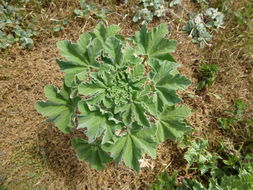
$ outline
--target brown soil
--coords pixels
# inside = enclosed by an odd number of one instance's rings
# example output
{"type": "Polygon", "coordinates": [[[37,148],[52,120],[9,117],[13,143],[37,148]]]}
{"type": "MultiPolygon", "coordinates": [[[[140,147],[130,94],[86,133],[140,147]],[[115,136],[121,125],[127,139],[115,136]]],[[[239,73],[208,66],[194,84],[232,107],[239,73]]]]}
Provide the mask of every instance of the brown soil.
{"type": "MultiPolygon", "coordinates": [[[[35,110],[34,103],[39,100],[44,99],[43,92],[43,87],[48,84],[61,85],[61,74],[54,60],[60,56],[56,47],[56,42],[63,39],[76,40],[81,33],[92,30],[99,20],[89,19],[84,22],[71,22],[60,35],[37,40],[35,46],[31,51],[12,48],[7,55],[3,55],[0,59],[0,122],[2,127],[0,134],[0,184],[2,183],[10,189],[68,189],[72,190],[125,189],[149,189],[149,185],[154,182],[156,174],[166,171],[171,173],[175,170],[180,170],[183,176],[186,164],[183,158],[183,150],[177,147],[176,143],[167,141],[159,146],[157,159],[149,161],[155,168],[143,168],[139,174],[122,165],[116,166],[112,163],[108,168],[101,172],[89,168],[88,163],[78,161],[74,151],[70,144],[71,135],[65,135],[57,130],[52,124],[44,123],[42,118],[35,110]]],[[[198,45],[192,43],[189,37],[181,31],[182,22],[174,23],[171,19],[158,20],[150,24],[151,27],[163,22],[169,22],[171,32],[168,37],[178,41],[178,47],[174,57],[181,66],[180,71],[192,81],[192,85],[185,91],[179,93],[183,98],[183,103],[191,108],[193,113],[188,120],[194,129],[193,136],[207,137],[214,146],[220,137],[226,138],[217,127],[217,118],[223,115],[224,110],[228,108],[234,100],[239,98],[244,100],[249,104],[248,117],[253,117],[249,110],[253,107],[253,90],[252,57],[230,55],[230,50],[217,45],[220,39],[214,41],[213,46],[204,50],[199,49],[198,45]],[[220,68],[219,76],[214,85],[207,91],[199,93],[196,89],[198,68],[201,63],[216,63],[220,68]],[[217,100],[211,93],[218,95],[222,98],[217,100]]],[[[130,13],[127,7],[119,6],[116,13],[112,13],[108,19],[108,24],[120,24],[121,32],[124,36],[131,36],[141,27],[132,23],[130,15],[124,18],[125,14],[130,13]]],[[[189,4],[186,9],[193,10],[193,5],[189,4]]],[[[178,14],[187,14],[178,12],[178,14]]]]}

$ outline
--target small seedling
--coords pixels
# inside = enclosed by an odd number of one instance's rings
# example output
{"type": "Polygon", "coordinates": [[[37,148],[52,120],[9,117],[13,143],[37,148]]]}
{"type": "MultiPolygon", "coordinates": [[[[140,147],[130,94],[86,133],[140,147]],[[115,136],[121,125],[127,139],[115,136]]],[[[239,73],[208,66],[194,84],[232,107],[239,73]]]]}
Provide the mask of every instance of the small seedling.
{"type": "Polygon", "coordinates": [[[210,87],[214,82],[217,76],[218,72],[218,66],[215,64],[204,64],[200,66],[200,81],[197,86],[197,90],[201,90],[206,87],[210,87]]]}
{"type": "Polygon", "coordinates": [[[178,5],[180,5],[182,1],[183,0],[172,0],[169,5],[171,7],[178,5]]]}
{"type": "Polygon", "coordinates": [[[53,30],[54,33],[56,33],[60,31],[64,30],[65,27],[64,26],[68,24],[68,20],[66,19],[60,20],[54,19],[50,19],[55,26],[54,26],[52,30],[53,30]]]}
{"type": "Polygon", "coordinates": [[[242,100],[236,100],[229,110],[226,111],[228,117],[222,117],[218,119],[218,121],[220,124],[220,128],[224,129],[228,129],[228,127],[236,125],[239,121],[240,122],[246,121],[243,116],[246,108],[247,108],[247,103],[242,100]]]}
{"type": "MultiPolygon", "coordinates": [[[[168,7],[167,3],[163,0],[140,0],[140,3],[142,3],[142,8],[139,8],[138,6],[137,12],[133,18],[134,23],[135,22],[137,22],[141,21],[142,26],[143,25],[153,20],[153,17],[160,17],[165,16],[166,12],[166,7],[168,7]]],[[[176,3],[178,2],[173,2],[176,3]]]]}
{"type": "Polygon", "coordinates": [[[90,11],[92,11],[96,9],[95,5],[91,4],[88,4],[84,1],[86,0],[80,0],[80,5],[81,9],[75,9],[74,12],[77,17],[81,17],[82,18],[87,16],[88,14],[89,16],[90,11]]]}
{"type": "Polygon", "coordinates": [[[25,30],[21,29],[18,25],[17,27],[15,27],[13,31],[15,32],[15,36],[19,42],[19,43],[23,49],[24,48],[31,49],[33,46],[33,40],[30,38],[33,37],[34,33],[29,29],[25,30]]]}
{"type": "Polygon", "coordinates": [[[106,24],[106,14],[112,11],[106,9],[100,8],[91,3],[86,3],[85,0],[80,0],[80,5],[81,9],[75,9],[74,12],[76,16],[80,18],[84,18],[90,16],[95,19],[100,19],[104,21],[106,24]]]}
{"type": "Polygon", "coordinates": [[[0,30],[0,49],[5,49],[10,47],[15,43],[15,39],[13,35],[12,34],[8,34],[8,35],[0,30]]]}
{"type": "Polygon", "coordinates": [[[218,28],[222,27],[224,19],[224,14],[218,11],[218,9],[210,8],[209,8],[205,10],[203,14],[205,19],[206,26],[210,28],[218,28]]]}
{"type": "Polygon", "coordinates": [[[193,2],[200,4],[208,4],[209,3],[208,0],[193,0],[193,2]]]}
{"type": "Polygon", "coordinates": [[[204,48],[206,45],[210,46],[209,42],[211,41],[212,37],[211,33],[209,32],[214,28],[218,28],[222,26],[224,17],[223,13],[219,12],[217,9],[209,8],[202,13],[195,15],[197,16],[190,15],[190,19],[184,27],[183,30],[189,34],[192,39],[193,43],[198,43],[200,44],[200,48],[204,48]]]}

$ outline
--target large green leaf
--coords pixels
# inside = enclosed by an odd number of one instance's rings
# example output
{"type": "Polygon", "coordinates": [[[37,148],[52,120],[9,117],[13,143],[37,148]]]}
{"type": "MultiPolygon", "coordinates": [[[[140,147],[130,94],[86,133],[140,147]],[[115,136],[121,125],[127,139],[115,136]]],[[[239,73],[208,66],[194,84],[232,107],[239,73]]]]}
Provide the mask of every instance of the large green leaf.
{"type": "Polygon", "coordinates": [[[143,60],[135,55],[135,50],[129,46],[128,46],[124,49],[122,49],[122,47],[121,41],[115,37],[109,37],[111,38],[107,38],[105,45],[105,51],[108,55],[108,57],[112,60],[112,64],[115,66],[123,66],[134,65],[139,63],[143,60]],[[122,50],[124,51],[124,55],[122,51],[122,50]]]}
{"type": "Polygon", "coordinates": [[[92,112],[88,112],[88,114],[82,114],[78,115],[78,128],[76,129],[86,128],[87,130],[85,133],[88,138],[88,142],[91,143],[93,142],[99,137],[103,134],[106,128],[107,119],[105,115],[103,115],[98,111],[94,111],[92,112]]]}
{"type": "Polygon", "coordinates": [[[51,85],[47,85],[49,86],[45,86],[44,90],[45,92],[45,96],[49,99],[46,101],[38,101],[35,105],[36,108],[38,112],[45,116],[49,116],[48,121],[50,121],[54,122],[57,127],[63,132],[65,133],[69,133],[74,124],[73,121],[74,115],[79,98],[71,99],[70,100],[71,89],[65,86],[59,91],[57,88],[51,85]]]}
{"type": "Polygon", "coordinates": [[[114,37],[111,37],[107,39],[105,45],[105,51],[108,55],[111,60],[113,61],[114,65],[120,65],[122,62],[123,58],[123,54],[121,50],[122,50],[122,46],[120,42],[120,40],[118,40],[118,39],[114,37]]]}
{"type": "Polygon", "coordinates": [[[167,106],[161,114],[157,123],[157,129],[156,133],[158,141],[161,142],[165,141],[167,139],[175,140],[181,137],[185,134],[191,131],[191,129],[184,121],[185,118],[191,113],[189,108],[185,107],[186,106],[181,106],[177,108],[174,106],[167,106]]]}
{"type": "Polygon", "coordinates": [[[60,50],[60,54],[67,59],[67,60],[80,65],[86,65],[88,64],[85,57],[85,54],[87,50],[87,48],[90,43],[92,39],[92,38],[88,33],[81,35],[77,43],[72,43],[71,41],[67,40],[65,40],[57,42],[57,46],[60,50]]]}
{"type": "Polygon", "coordinates": [[[73,139],[72,140],[72,145],[76,151],[78,159],[82,161],[84,161],[84,160],[89,162],[90,167],[98,170],[102,170],[106,167],[106,163],[108,163],[112,161],[111,156],[110,158],[109,154],[102,150],[99,144],[100,143],[94,144],[90,144],[88,143],[84,140],[76,138],[75,138],[73,139]]]}
{"type": "Polygon", "coordinates": [[[154,103],[157,105],[157,109],[160,113],[166,105],[170,106],[175,104],[181,102],[181,100],[178,95],[177,96],[176,90],[182,90],[186,88],[190,83],[190,81],[186,78],[183,76],[178,74],[174,75],[169,75],[171,74],[164,76],[162,79],[155,84],[155,93],[153,99],[154,103]]]}
{"type": "Polygon", "coordinates": [[[87,83],[83,83],[79,85],[78,89],[79,93],[84,95],[87,96],[92,96],[98,93],[105,93],[107,87],[102,83],[100,82],[96,83],[91,82],[87,83]]]}
{"type": "Polygon", "coordinates": [[[176,67],[179,65],[175,63],[168,61],[161,61],[157,59],[151,59],[149,62],[149,63],[153,69],[153,72],[150,73],[150,79],[154,82],[156,87],[161,87],[165,88],[169,90],[183,90],[187,88],[191,82],[185,77],[181,75],[176,72],[176,67]]]}
{"type": "Polygon", "coordinates": [[[178,74],[178,72],[176,68],[180,65],[176,63],[176,62],[164,60],[161,60],[152,58],[148,60],[148,64],[151,66],[152,70],[149,74],[150,79],[156,83],[157,82],[169,74],[174,75],[174,74],[178,74]]]}
{"type": "Polygon", "coordinates": [[[157,106],[154,102],[153,99],[153,97],[151,97],[145,94],[142,94],[144,95],[140,97],[142,102],[143,102],[143,103],[145,110],[154,116],[157,116],[158,111],[157,106]]]}
{"type": "Polygon", "coordinates": [[[57,62],[61,69],[65,74],[64,80],[66,85],[70,87],[74,85],[75,83],[75,77],[77,76],[79,80],[84,80],[86,77],[87,70],[88,70],[90,66],[96,67],[100,66],[99,65],[96,59],[99,56],[102,49],[102,46],[99,40],[97,39],[92,40],[92,37],[88,34],[82,34],[76,44],[69,41],[59,41],[56,46],[60,49],[61,55],[67,59],[67,61],[63,61],[57,60],[57,62]]]}
{"type": "Polygon", "coordinates": [[[101,55],[101,51],[103,50],[103,47],[101,43],[98,39],[94,39],[89,45],[85,54],[85,57],[84,57],[87,64],[88,65],[98,68],[100,65],[96,59],[101,55]]]}
{"type": "Polygon", "coordinates": [[[125,65],[135,65],[142,62],[143,59],[135,55],[136,53],[135,54],[135,49],[130,46],[127,45],[124,50],[123,57],[123,61],[121,62],[125,65]]]}
{"type": "Polygon", "coordinates": [[[165,88],[161,87],[157,87],[156,90],[156,92],[153,97],[153,102],[156,106],[156,110],[157,112],[161,112],[165,109],[163,108],[167,105],[168,106],[176,105],[174,104],[179,103],[182,101],[180,97],[176,94],[176,91],[169,90],[165,88]]]}
{"type": "Polygon", "coordinates": [[[131,73],[130,77],[131,79],[136,81],[137,80],[144,77],[145,69],[144,65],[142,64],[136,64],[132,69],[130,72],[131,73]]]}
{"type": "Polygon", "coordinates": [[[114,36],[118,33],[120,29],[118,25],[111,25],[107,27],[106,27],[102,24],[101,23],[97,25],[93,32],[89,33],[94,37],[92,38],[96,38],[103,44],[105,44],[107,38],[114,36]]]}
{"type": "Polygon", "coordinates": [[[166,88],[168,90],[183,90],[187,88],[191,82],[185,77],[179,74],[173,75],[168,74],[161,79],[155,84],[156,88],[166,88]]]}
{"type": "Polygon", "coordinates": [[[56,60],[61,69],[61,71],[65,73],[64,80],[65,84],[69,87],[74,86],[76,84],[75,80],[75,76],[76,77],[81,81],[85,80],[87,73],[87,69],[88,69],[86,65],[82,65],[67,61],[56,60]]]}
{"type": "Polygon", "coordinates": [[[143,153],[147,153],[153,158],[157,157],[156,156],[156,142],[152,139],[152,134],[154,134],[154,128],[148,128],[150,129],[141,130],[137,132],[128,133],[124,136],[122,136],[116,140],[117,141],[113,144],[107,144],[102,148],[106,151],[111,153],[111,157],[118,163],[123,159],[126,165],[127,166],[136,170],[139,171],[139,160],[141,157],[143,153]]]}
{"type": "Polygon", "coordinates": [[[153,70],[154,71],[150,72],[150,76],[149,76],[151,80],[154,84],[154,92],[153,101],[156,106],[157,106],[157,111],[162,112],[164,107],[166,105],[170,106],[175,104],[181,102],[181,100],[178,95],[177,96],[176,90],[183,90],[189,86],[190,82],[187,78],[179,74],[177,74],[176,70],[177,64],[173,62],[167,61],[161,61],[157,59],[151,59],[149,62],[153,70]]]}
{"type": "Polygon", "coordinates": [[[136,46],[136,52],[141,55],[145,55],[149,57],[150,58],[158,58],[167,59],[171,60],[171,57],[166,54],[176,51],[176,41],[164,38],[165,36],[168,32],[168,27],[166,24],[162,24],[157,27],[152,29],[149,33],[146,27],[147,26],[143,26],[140,31],[135,34],[132,38],[133,41],[136,46]]]}

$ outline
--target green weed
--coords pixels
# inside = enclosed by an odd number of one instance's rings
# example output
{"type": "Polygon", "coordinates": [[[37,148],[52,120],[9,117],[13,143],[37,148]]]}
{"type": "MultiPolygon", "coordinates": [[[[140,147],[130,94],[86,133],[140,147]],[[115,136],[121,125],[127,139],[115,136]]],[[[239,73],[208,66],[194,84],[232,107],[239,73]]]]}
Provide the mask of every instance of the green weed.
{"type": "Polygon", "coordinates": [[[229,110],[226,111],[227,117],[222,117],[218,119],[219,125],[220,123],[220,128],[224,129],[228,129],[228,127],[236,125],[239,122],[247,122],[243,115],[246,108],[247,108],[247,103],[242,100],[236,100],[232,106],[231,106],[229,110]]]}
{"type": "Polygon", "coordinates": [[[58,32],[64,30],[66,24],[67,25],[68,24],[68,20],[66,18],[62,20],[52,19],[51,20],[54,26],[52,29],[53,30],[53,34],[58,32]]]}
{"type": "Polygon", "coordinates": [[[185,158],[188,163],[188,168],[193,169],[191,166],[193,165],[197,166],[192,173],[189,169],[186,173],[188,173],[188,176],[180,176],[176,171],[170,176],[166,173],[158,174],[156,183],[152,185],[152,190],[252,190],[253,186],[253,155],[249,154],[236,156],[232,154],[227,153],[225,158],[219,155],[212,153],[208,150],[208,140],[199,139],[199,140],[191,142],[185,154],[185,158]],[[202,167],[208,168],[208,170],[204,170],[204,174],[201,170],[202,167]],[[198,173],[198,178],[195,177],[194,173],[198,173]]]}
{"type": "Polygon", "coordinates": [[[20,47],[23,48],[31,49],[33,46],[33,42],[32,37],[34,36],[34,32],[30,29],[24,24],[25,16],[22,9],[18,5],[14,6],[10,4],[9,3],[8,1],[4,0],[0,3],[0,49],[5,49],[11,47],[15,42],[19,43],[20,47]]]}
{"type": "Polygon", "coordinates": [[[75,14],[77,18],[84,18],[91,17],[95,19],[100,19],[106,23],[107,23],[106,16],[106,14],[111,12],[112,11],[102,8],[101,8],[92,3],[86,3],[86,1],[84,0],[80,0],[80,5],[81,9],[76,9],[74,10],[74,14],[75,14]]]}
{"type": "Polygon", "coordinates": [[[218,66],[215,64],[205,64],[201,65],[199,69],[200,69],[200,80],[198,84],[197,85],[197,90],[201,90],[206,87],[210,87],[214,82],[217,76],[218,72],[218,66]]]}
{"type": "Polygon", "coordinates": [[[225,15],[217,10],[219,9],[209,8],[204,11],[194,16],[190,14],[190,19],[184,27],[183,30],[189,34],[192,38],[192,42],[195,43],[199,43],[200,47],[200,48],[204,48],[206,45],[210,46],[209,41],[211,41],[212,37],[211,32],[216,28],[220,28],[223,24],[224,16],[225,15]]]}

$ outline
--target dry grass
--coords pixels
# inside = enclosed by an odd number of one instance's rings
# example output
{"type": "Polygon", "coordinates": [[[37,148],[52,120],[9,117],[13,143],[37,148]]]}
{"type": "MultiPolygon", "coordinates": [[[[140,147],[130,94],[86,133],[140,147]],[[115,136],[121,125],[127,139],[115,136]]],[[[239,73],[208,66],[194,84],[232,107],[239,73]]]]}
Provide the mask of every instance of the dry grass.
{"type": "MultiPolygon", "coordinates": [[[[157,159],[150,161],[154,168],[145,168],[138,174],[122,165],[118,166],[111,164],[108,168],[101,172],[90,169],[86,162],[79,162],[70,144],[70,140],[73,135],[65,135],[59,132],[52,124],[42,123],[43,118],[34,110],[34,103],[38,100],[43,99],[43,87],[47,84],[61,85],[61,74],[55,62],[59,55],[55,45],[57,41],[64,39],[76,40],[81,33],[92,30],[99,21],[92,18],[84,20],[77,20],[71,19],[65,30],[52,37],[50,30],[51,24],[49,18],[61,18],[68,17],[78,5],[77,1],[67,1],[59,0],[44,7],[36,14],[41,23],[40,27],[41,35],[36,38],[34,47],[32,51],[20,50],[15,47],[4,54],[0,61],[0,121],[2,128],[0,134],[0,183],[11,189],[62,189],[78,190],[87,189],[91,190],[102,189],[149,189],[149,185],[154,181],[157,174],[164,171],[171,172],[178,169],[183,175],[187,163],[182,158],[183,150],[179,149],[176,143],[168,141],[159,146],[157,159]]],[[[157,20],[149,25],[154,26],[163,22],[168,22],[170,27],[169,38],[178,40],[178,48],[174,56],[181,65],[180,71],[192,80],[192,85],[185,92],[180,92],[185,104],[194,111],[188,121],[195,129],[192,136],[207,137],[214,146],[218,145],[219,140],[238,142],[242,136],[223,134],[217,126],[217,120],[236,98],[244,99],[248,104],[247,117],[252,119],[253,89],[252,56],[247,52],[252,52],[245,43],[253,39],[250,27],[235,25],[236,21],[232,18],[226,21],[226,27],[215,35],[212,47],[204,50],[199,49],[198,45],[192,43],[190,38],[181,31],[182,22],[170,14],[169,17],[162,20],[157,20]],[[220,70],[217,81],[208,91],[198,93],[196,89],[198,67],[202,62],[218,64],[220,70]],[[243,30],[248,34],[241,40],[238,36],[243,30]],[[211,93],[219,95],[221,99],[216,99],[211,93]]],[[[111,13],[108,17],[108,24],[119,24],[121,28],[121,33],[125,36],[133,35],[141,26],[131,23],[131,8],[124,5],[115,6],[116,2],[111,1],[107,5],[112,6],[117,13],[111,13]]],[[[241,4],[229,4],[231,10],[243,5],[244,0],[241,4]]],[[[194,9],[193,3],[187,3],[185,7],[189,10],[194,9]]],[[[178,9],[177,14],[185,17],[187,13],[178,9]]],[[[240,127],[234,134],[243,134],[240,127]]]]}

